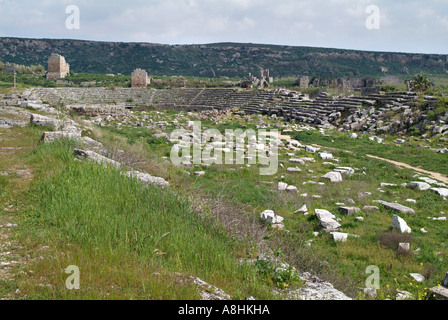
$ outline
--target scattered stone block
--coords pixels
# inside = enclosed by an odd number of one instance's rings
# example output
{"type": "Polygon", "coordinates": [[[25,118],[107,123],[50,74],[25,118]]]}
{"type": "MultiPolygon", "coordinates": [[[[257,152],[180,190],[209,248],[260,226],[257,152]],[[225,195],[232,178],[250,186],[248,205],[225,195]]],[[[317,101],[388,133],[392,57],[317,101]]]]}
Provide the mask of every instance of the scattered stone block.
{"type": "Polygon", "coordinates": [[[401,234],[402,233],[411,233],[412,231],[411,229],[404,220],[400,217],[396,215],[394,215],[393,218],[393,228],[399,230],[401,234]]]}
{"type": "Polygon", "coordinates": [[[329,153],[323,152],[321,153],[319,153],[319,157],[323,160],[330,160],[334,159],[333,155],[329,153]]]}
{"type": "Polygon", "coordinates": [[[429,190],[431,187],[431,185],[427,183],[423,182],[417,182],[413,181],[415,182],[410,182],[410,187],[413,188],[417,189],[421,191],[429,190]]]}
{"type": "Polygon", "coordinates": [[[313,153],[315,153],[321,149],[319,148],[318,148],[311,146],[306,146],[305,148],[306,152],[313,153]]]}
{"type": "Polygon", "coordinates": [[[338,209],[342,214],[350,216],[356,214],[354,213],[359,213],[361,210],[359,208],[355,207],[339,207],[338,209]]]}
{"type": "Polygon", "coordinates": [[[308,211],[307,205],[306,204],[304,205],[296,211],[295,210],[294,214],[299,213],[307,213],[308,211]]]}
{"type": "Polygon", "coordinates": [[[288,186],[289,185],[283,182],[279,182],[278,185],[278,191],[286,191],[286,190],[288,186]]]}
{"type": "Polygon", "coordinates": [[[431,188],[431,190],[436,192],[437,193],[441,196],[445,198],[447,198],[448,196],[448,188],[431,188]]]}
{"type": "Polygon", "coordinates": [[[416,281],[420,283],[425,281],[425,277],[420,274],[416,273],[411,273],[410,276],[416,280],[416,281]]]}
{"type": "Polygon", "coordinates": [[[99,164],[106,165],[104,166],[110,165],[116,168],[120,168],[121,164],[120,163],[108,158],[101,155],[92,151],[81,150],[79,149],[75,149],[74,152],[75,156],[79,158],[86,159],[93,161],[99,164]]]}
{"type": "Polygon", "coordinates": [[[406,300],[413,299],[413,295],[410,293],[406,291],[398,291],[397,295],[396,296],[396,300],[406,300]]]}
{"type": "Polygon", "coordinates": [[[315,214],[319,220],[322,220],[323,218],[336,219],[336,216],[334,215],[330,212],[326,210],[322,209],[315,209],[315,214]]]}
{"type": "Polygon", "coordinates": [[[446,300],[448,300],[448,288],[442,286],[438,286],[430,289],[433,294],[434,294],[437,299],[446,300]]]}
{"type": "Polygon", "coordinates": [[[398,248],[398,252],[399,254],[408,255],[410,252],[410,244],[408,243],[399,243],[398,248]]]}
{"type": "Polygon", "coordinates": [[[335,242],[346,242],[348,238],[348,234],[347,233],[333,232],[331,233],[335,242]]]}
{"type": "Polygon", "coordinates": [[[343,181],[342,176],[340,172],[330,172],[320,178],[325,179],[327,179],[334,183],[338,183],[343,181]]]}
{"type": "Polygon", "coordinates": [[[151,184],[156,185],[160,187],[170,187],[170,186],[169,182],[164,179],[160,177],[155,177],[147,173],[137,172],[139,171],[128,171],[125,175],[131,178],[135,178],[146,184],[151,184]]]}
{"type": "Polygon", "coordinates": [[[391,203],[383,201],[378,201],[378,203],[382,205],[388,209],[392,210],[399,213],[407,214],[412,213],[410,214],[415,214],[415,211],[412,209],[408,207],[401,205],[397,203],[391,203]]]}
{"type": "Polygon", "coordinates": [[[363,210],[368,212],[375,211],[379,211],[380,209],[378,207],[374,206],[365,206],[364,205],[363,210]]]}
{"type": "Polygon", "coordinates": [[[275,215],[275,212],[272,210],[264,210],[260,215],[260,216],[263,221],[264,222],[272,224],[279,224],[283,222],[284,220],[284,218],[280,216],[275,215]]]}
{"type": "Polygon", "coordinates": [[[342,174],[352,175],[356,172],[355,171],[353,168],[349,167],[338,167],[333,171],[340,172],[342,174]]]}

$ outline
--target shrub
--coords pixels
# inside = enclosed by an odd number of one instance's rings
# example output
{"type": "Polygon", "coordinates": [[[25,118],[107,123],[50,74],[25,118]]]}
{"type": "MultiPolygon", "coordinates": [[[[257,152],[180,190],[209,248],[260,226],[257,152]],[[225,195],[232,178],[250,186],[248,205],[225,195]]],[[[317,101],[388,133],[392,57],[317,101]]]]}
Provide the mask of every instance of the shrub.
{"type": "Polygon", "coordinates": [[[381,236],[380,239],[380,244],[388,248],[393,250],[397,250],[400,243],[411,243],[413,239],[411,235],[407,234],[401,234],[394,230],[390,231],[388,231],[381,236]]]}

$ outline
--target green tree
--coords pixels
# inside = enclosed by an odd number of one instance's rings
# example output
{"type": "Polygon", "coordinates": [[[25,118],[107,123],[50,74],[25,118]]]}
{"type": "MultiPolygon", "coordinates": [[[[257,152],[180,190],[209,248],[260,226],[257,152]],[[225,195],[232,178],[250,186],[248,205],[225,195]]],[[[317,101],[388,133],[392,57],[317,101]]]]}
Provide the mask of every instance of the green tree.
{"type": "Polygon", "coordinates": [[[416,92],[420,92],[425,93],[430,89],[431,85],[430,81],[426,76],[422,75],[418,74],[420,75],[416,75],[411,82],[411,87],[412,91],[416,92]]]}
{"type": "Polygon", "coordinates": [[[0,62],[0,72],[3,72],[4,68],[4,64],[1,60],[0,62]]]}

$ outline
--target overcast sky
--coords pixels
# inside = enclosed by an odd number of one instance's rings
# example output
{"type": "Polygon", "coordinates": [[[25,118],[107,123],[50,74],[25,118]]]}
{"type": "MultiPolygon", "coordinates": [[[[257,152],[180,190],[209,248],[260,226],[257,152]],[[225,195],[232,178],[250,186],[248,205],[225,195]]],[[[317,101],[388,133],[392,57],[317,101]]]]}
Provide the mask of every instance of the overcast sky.
{"type": "Polygon", "coordinates": [[[219,42],[240,42],[353,49],[383,51],[448,54],[448,0],[264,0],[84,0],[0,0],[0,37],[55,38],[129,42],[146,42],[170,44],[199,44],[219,42]],[[66,20],[71,15],[66,13],[66,8],[70,5],[76,5],[80,12],[80,28],[71,30],[66,28],[66,20]],[[379,29],[368,29],[365,22],[373,12],[365,13],[369,5],[376,5],[380,10],[379,29]]]}

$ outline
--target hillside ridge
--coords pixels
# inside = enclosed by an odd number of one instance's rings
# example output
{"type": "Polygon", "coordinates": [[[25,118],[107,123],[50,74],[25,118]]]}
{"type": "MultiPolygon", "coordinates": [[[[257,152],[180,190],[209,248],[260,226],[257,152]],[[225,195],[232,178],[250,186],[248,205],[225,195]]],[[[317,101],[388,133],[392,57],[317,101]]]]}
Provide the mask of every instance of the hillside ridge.
{"type": "Polygon", "coordinates": [[[271,45],[247,43],[222,43],[182,45],[174,45],[132,42],[115,42],[61,39],[33,39],[6,37],[0,37],[0,61],[26,65],[39,64],[46,66],[49,56],[54,52],[65,56],[73,72],[102,73],[116,73],[129,74],[136,68],[144,68],[152,75],[218,77],[246,77],[249,73],[258,74],[260,68],[269,68],[272,76],[277,77],[299,76],[303,75],[325,77],[380,77],[386,75],[405,77],[420,73],[436,75],[448,74],[448,55],[434,54],[420,54],[366,51],[281,45],[271,45]]]}

